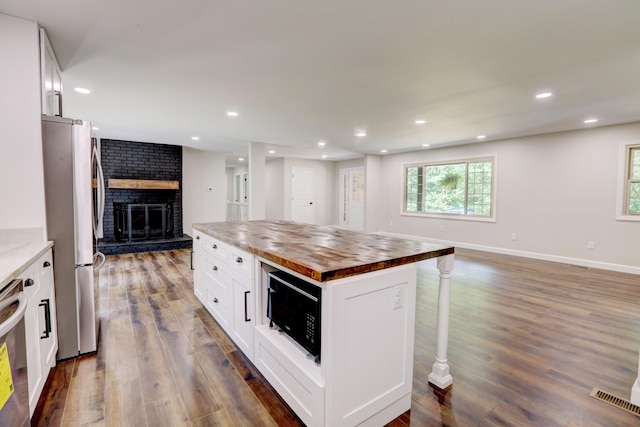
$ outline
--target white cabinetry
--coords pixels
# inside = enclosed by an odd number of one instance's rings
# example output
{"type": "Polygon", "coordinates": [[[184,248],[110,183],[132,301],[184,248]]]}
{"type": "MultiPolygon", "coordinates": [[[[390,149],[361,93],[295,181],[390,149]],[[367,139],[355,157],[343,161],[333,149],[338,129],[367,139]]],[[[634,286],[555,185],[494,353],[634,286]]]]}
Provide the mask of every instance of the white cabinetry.
{"type": "Polygon", "coordinates": [[[52,250],[49,250],[31,265],[21,274],[24,284],[24,290],[28,298],[28,303],[25,315],[25,327],[27,354],[30,414],[32,415],[34,411],[50,370],[55,364],[58,344],[57,339],[55,300],[53,274],[52,250]]]}
{"type": "Polygon", "coordinates": [[[253,255],[194,230],[194,257],[195,261],[194,284],[194,292],[203,304],[225,331],[245,354],[251,359],[253,354],[254,307],[252,299],[254,295],[254,286],[253,273],[254,259],[253,255]]]}
{"type": "Polygon", "coordinates": [[[40,30],[41,82],[42,114],[57,116],[62,116],[62,93],[63,89],[61,75],[61,70],[45,31],[42,27],[40,30]]]}

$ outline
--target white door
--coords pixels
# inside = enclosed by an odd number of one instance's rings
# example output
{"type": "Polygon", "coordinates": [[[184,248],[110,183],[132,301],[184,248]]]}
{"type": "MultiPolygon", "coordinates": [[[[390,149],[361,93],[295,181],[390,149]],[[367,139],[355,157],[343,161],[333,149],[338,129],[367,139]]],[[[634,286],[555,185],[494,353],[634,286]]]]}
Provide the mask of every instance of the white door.
{"type": "Polygon", "coordinates": [[[364,220],[364,168],[352,168],[350,169],[340,169],[340,213],[339,226],[358,231],[363,230],[364,220]]]}
{"type": "Polygon", "coordinates": [[[296,222],[314,224],[314,197],[313,168],[304,168],[292,167],[291,172],[291,192],[292,196],[291,213],[291,219],[296,222]]]}

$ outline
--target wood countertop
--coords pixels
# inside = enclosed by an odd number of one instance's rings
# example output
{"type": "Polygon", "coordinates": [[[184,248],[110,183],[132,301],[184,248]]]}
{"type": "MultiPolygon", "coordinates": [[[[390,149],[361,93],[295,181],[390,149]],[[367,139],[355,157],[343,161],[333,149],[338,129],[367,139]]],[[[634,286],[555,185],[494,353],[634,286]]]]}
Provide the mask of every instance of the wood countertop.
{"type": "Polygon", "coordinates": [[[272,221],[259,220],[255,221],[202,223],[193,224],[193,228],[205,234],[318,281],[328,281],[412,263],[454,253],[454,247],[382,235],[358,232],[327,226],[320,226],[284,221],[272,221]]]}

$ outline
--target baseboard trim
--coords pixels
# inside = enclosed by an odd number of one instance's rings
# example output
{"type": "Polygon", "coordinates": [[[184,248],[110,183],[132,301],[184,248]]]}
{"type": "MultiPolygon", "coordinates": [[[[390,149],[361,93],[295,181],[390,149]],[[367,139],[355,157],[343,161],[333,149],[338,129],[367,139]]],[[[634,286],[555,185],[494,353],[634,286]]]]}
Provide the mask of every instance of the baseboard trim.
{"type": "Polygon", "coordinates": [[[433,239],[410,235],[387,232],[377,232],[376,234],[386,235],[394,237],[414,239],[431,243],[435,243],[449,245],[462,248],[482,251],[522,257],[555,262],[586,267],[640,275],[640,267],[610,263],[553,255],[495,247],[461,242],[456,242],[437,239],[433,239]]]}

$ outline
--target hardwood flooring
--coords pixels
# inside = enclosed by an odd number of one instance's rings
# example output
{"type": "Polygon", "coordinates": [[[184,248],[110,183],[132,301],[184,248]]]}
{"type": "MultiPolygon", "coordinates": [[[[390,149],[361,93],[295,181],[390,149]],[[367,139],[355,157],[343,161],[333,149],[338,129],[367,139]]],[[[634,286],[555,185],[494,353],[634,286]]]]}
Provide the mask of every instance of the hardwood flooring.
{"type": "MultiPolygon", "coordinates": [[[[433,388],[426,381],[434,360],[438,276],[434,260],[423,262],[419,268],[412,410],[391,422],[389,427],[420,426],[640,426],[640,418],[588,396],[593,386],[627,399],[637,374],[640,345],[640,276],[466,250],[457,250],[452,276],[450,333],[448,357],[454,384],[444,392],[433,388]]],[[[189,250],[110,256],[98,274],[100,295],[101,339],[97,354],[59,363],[51,374],[33,418],[34,426],[299,426],[300,422],[194,297],[189,250]]]]}

